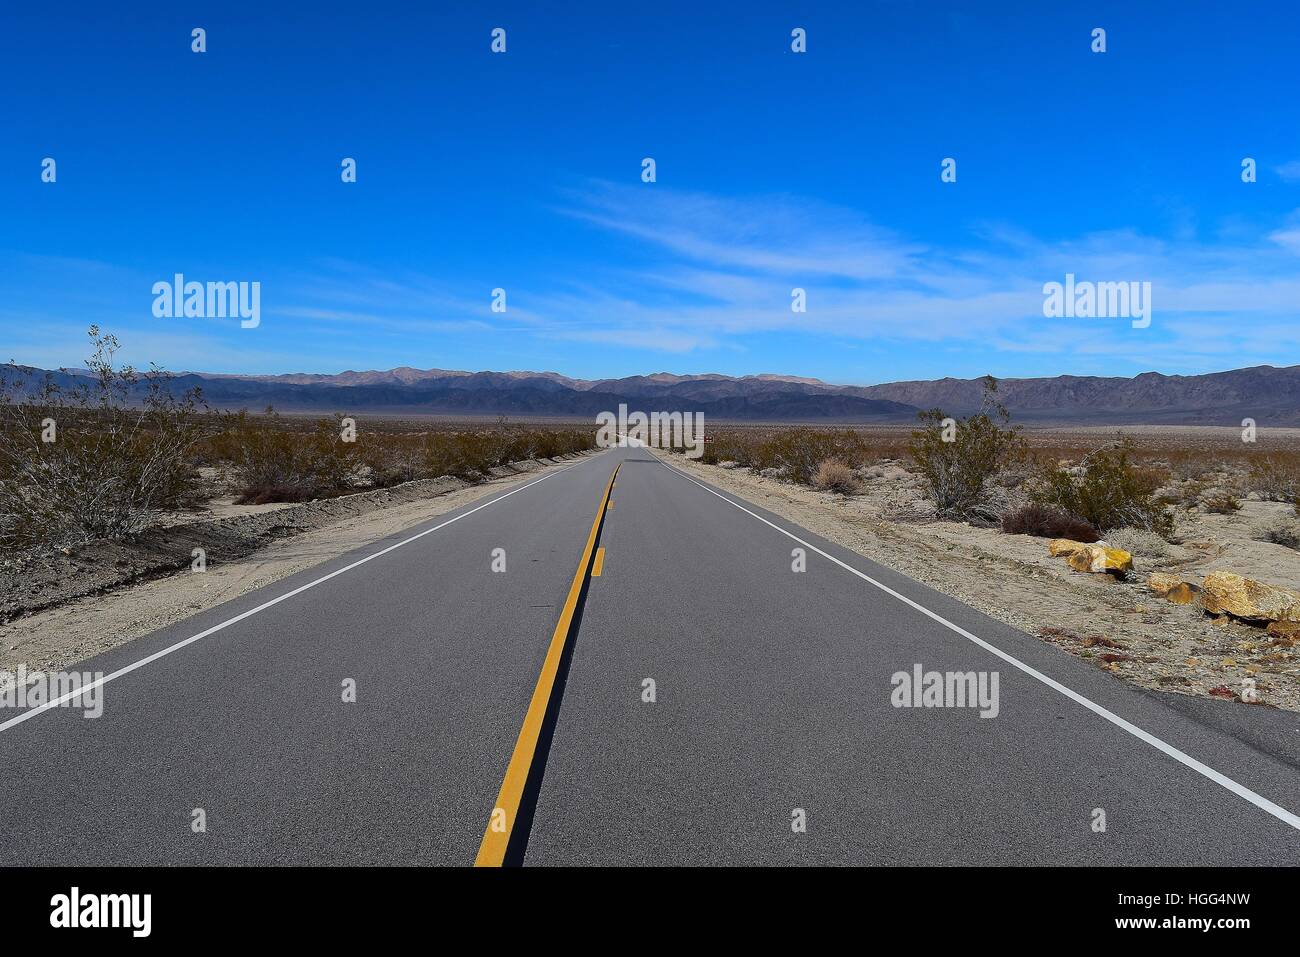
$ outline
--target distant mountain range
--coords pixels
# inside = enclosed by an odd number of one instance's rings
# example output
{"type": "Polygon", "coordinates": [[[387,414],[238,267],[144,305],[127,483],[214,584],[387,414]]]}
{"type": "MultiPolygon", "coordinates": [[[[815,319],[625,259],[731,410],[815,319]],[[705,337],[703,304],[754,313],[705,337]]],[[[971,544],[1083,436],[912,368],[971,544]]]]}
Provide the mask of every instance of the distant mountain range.
{"type": "MultiPolygon", "coordinates": [[[[580,380],[549,372],[470,372],[402,367],[384,371],[258,376],[186,373],[174,376],[174,388],[200,387],[212,408],[261,410],[269,405],[286,412],[345,412],[398,415],[425,414],[587,418],[625,403],[631,411],[696,411],[716,420],[908,423],[923,409],[940,408],[951,415],[964,415],[979,408],[982,388],[979,378],[897,382],[863,387],[833,385],[815,379],[776,375],[745,376],[656,374],[615,379],[580,380]]],[[[1300,367],[1257,367],[1193,376],[1169,376],[1151,371],[1132,378],[1064,376],[1000,380],[999,396],[1017,421],[1038,424],[1165,424],[1240,425],[1243,418],[1252,418],[1261,426],[1300,426],[1300,367]]],[[[55,378],[71,383],[85,372],[60,369],[55,378]]]]}

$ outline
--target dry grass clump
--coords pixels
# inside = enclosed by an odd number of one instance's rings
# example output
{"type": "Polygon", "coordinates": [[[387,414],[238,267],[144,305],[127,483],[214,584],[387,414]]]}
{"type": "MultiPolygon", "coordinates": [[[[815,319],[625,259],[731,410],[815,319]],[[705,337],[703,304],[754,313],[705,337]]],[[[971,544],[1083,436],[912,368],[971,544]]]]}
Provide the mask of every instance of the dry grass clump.
{"type": "Polygon", "coordinates": [[[812,485],[819,490],[836,492],[846,495],[853,494],[859,490],[860,484],[858,477],[850,467],[838,459],[832,458],[826,458],[820,463],[812,479],[812,485]]]}
{"type": "Polygon", "coordinates": [[[194,498],[197,478],[192,452],[201,434],[198,414],[203,401],[197,389],[174,397],[165,386],[169,376],[156,366],[146,373],[113,365],[119,342],[92,325],[89,330],[93,353],[86,363],[90,373],[85,381],[61,388],[49,374],[38,383],[12,365],[0,369],[0,548],[65,547],[98,538],[121,540],[131,538],[149,525],[159,511],[184,507],[194,498]]]}
{"type": "Polygon", "coordinates": [[[1120,528],[1107,533],[1106,542],[1112,547],[1122,549],[1136,557],[1154,560],[1162,560],[1168,558],[1172,552],[1169,543],[1156,533],[1136,528],[1120,528]]]}

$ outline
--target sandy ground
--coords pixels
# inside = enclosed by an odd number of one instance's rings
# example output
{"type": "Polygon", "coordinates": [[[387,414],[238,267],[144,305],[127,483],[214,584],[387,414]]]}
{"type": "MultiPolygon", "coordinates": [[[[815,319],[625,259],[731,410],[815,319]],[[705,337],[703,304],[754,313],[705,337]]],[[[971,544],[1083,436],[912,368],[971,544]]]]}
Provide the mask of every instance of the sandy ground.
{"type": "Polygon", "coordinates": [[[565,461],[520,463],[504,474],[473,486],[451,479],[416,483],[433,489],[416,489],[417,497],[404,487],[329,500],[309,506],[233,506],[217,503],[216,512],[227,522],[274,513],[285,516],[311,511],[303,531],[280,528],[277,533],[289,535],[230,561],[211,565],[201,574],[182,571],[70,599],[63,599],[0,626],[0,671],[14,671],[21,662],[31,669],[57,670],[384,537],[572,463],[573,455],[565,461]],[[395,504],[382,505],[385,497],[395,504]]]}
{"type": "MultiPolygon", "coordinates": [[[[703,465],[674,454],[667,459],[676,467],[785,517],[826,538],[919,581],[1143,687],[1194,695],[1240,698],[1247,678],[1255,680],[1259,703],[1300,712],[1300,647],[1293,638],[1276,638],[1249,624],[1208,618],[1197,605],[1177,606],[1151,593],[1144,584],[1151,571],[1166,571],[1198,583],[1209,570],[1227,570],[1300,591],[1300,552],[1254,538],[1264,528],[1290,519],[1290,505],[1247,500],[1239,513],[1228,516],[1178,509],[1178,545],[1152,540],[1133,547],[1135,572],[1127,581],[1072,571],[1062,559],[1049,557],[1046,539],[933,519],[917,478],[894,462],[867,468],[862,493],[848,497],[816,490],[743,469],[703,465]]],[[[1116,541],[1123,548],[1135,543],[1116,541]]]]}

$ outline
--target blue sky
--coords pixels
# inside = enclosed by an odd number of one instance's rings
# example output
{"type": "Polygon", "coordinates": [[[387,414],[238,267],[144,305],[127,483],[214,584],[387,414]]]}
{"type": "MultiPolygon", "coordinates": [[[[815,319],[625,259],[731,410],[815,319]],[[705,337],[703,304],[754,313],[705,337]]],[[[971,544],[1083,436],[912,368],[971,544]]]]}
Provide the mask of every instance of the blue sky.
{"type": "Polygon", "coordinates": [[[586,378],[657,372],[787,373],[853,384],[939,376],[1182,373],[1300,362],[1300,78],[1300,15],[1291,4],[869,2],[399,4],[373,2],[8,5],[0,23],[0,357],[43,366],[80,364],[89,322],[118,333],[126,360],[188,370],[262,373],[379,368],[546,369],[586,378]],[[1123,319],[1044,319],[1042,285],[1070,272],[1082,280],[1152,282],[1153,322],[1144,330],[1123,319]],[[255,330],[228,319],[154,318],[151,285],[178,272],[198,281],[260,281],[263,321],[255,330]],[[340,182],[341,158],[357,159],[358,182],[340,182]],[[790,52],[792,28],[806,28],[808,53],[790,52]],[[190,52],[190,30],[207,29],[207,53],[190,52]],[[790,289],[807,289],[808,312],[791,312],[790,289]],[[507,53],[489,52],[492,28],[507,30],[507,53]],[[940,182],[942,158],[957,159],[957,183],[940,182]],[[657,160],[657,183],[641,183],[641,158],[657,160]],[[42,158],[57,160],[57,183],[40,182],[42,158]],[[507,313],[490,311],[492,288],[507,290],[507,313]],[[1107,30],[1107,52],[1090,52],[1092,28],[1107,30]],[[1258,182],[1241,182],[1242,158],[1257,160],[1258,182]]]}

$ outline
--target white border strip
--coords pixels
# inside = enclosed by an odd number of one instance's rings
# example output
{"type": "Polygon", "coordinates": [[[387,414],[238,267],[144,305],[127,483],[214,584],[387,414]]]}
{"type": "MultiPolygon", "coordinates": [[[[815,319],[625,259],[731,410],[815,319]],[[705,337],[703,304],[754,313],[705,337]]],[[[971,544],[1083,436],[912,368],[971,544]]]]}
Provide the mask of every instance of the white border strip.
{"type": "Polygon", "coordinates": [[[181,640],[63,696],[30,709],[0,724],[0,733],[48,710],[83,695],[91,690],[129,673],[297,595],[434,532],[550,478],[576,467],[571,465],[552,472],[473,508],[455,517],[356,561],[185,639],[181,640]]]}
{"type": "Polygon", "coordinates": [[[860,578],[997,656],[1014,667],[1095,713],[1106,720],[1228,790],[1293,828],[1300,831],[1300,817],[1270,801],[1248,788],[1117,715],[925,607],[798,537],[713,489],[660,460],[660,464],[681,477],[725,501],[860,578]]]}

